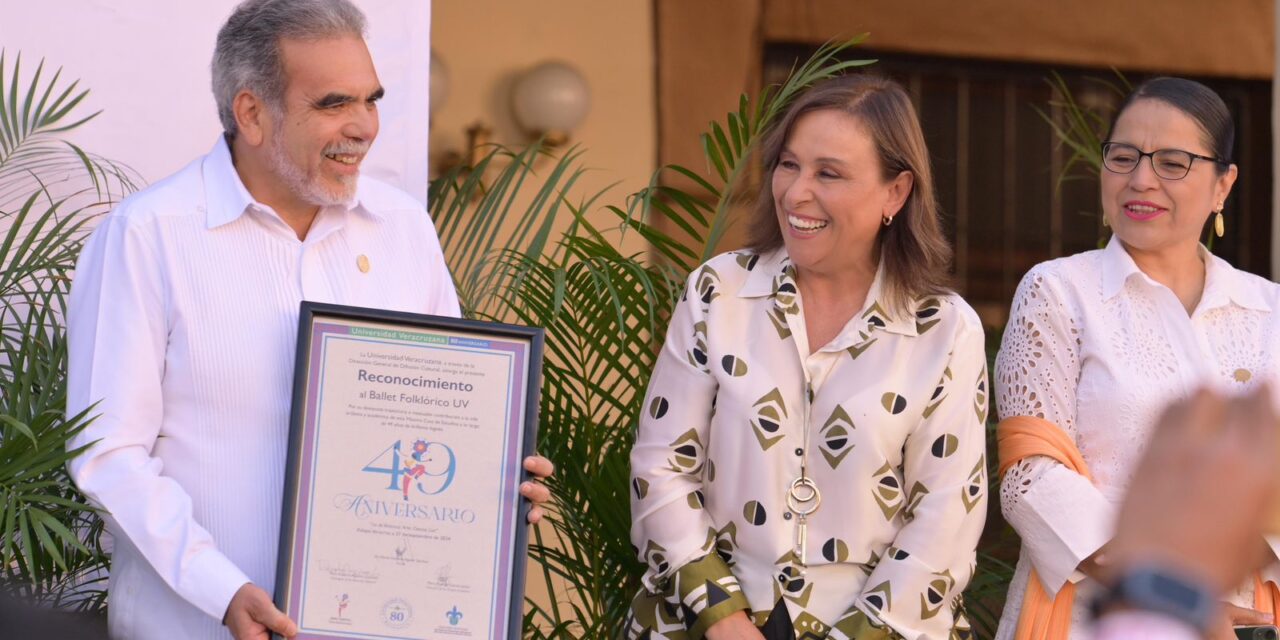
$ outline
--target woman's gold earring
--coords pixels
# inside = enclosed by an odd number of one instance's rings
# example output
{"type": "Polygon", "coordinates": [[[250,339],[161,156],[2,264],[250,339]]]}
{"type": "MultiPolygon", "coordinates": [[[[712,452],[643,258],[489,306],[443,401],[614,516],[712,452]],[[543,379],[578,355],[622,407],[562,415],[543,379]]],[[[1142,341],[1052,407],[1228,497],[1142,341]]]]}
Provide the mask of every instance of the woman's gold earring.
{"type": "Polygon", "coordinates": [[[1220,238],[1224,236],[1225,230],[1224,215],[1223,217],[1222,204],[1217,208],[1214,223],[1214,229],[1216,236],[1220,238]]]}

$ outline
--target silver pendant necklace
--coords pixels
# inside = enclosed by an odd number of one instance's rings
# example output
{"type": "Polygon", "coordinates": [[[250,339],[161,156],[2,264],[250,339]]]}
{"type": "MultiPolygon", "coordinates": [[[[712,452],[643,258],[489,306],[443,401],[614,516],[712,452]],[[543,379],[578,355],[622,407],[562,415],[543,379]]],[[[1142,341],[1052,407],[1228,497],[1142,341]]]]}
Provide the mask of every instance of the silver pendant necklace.
{"type": "Polygon", "coordinates": [[[821,494],[815,482],[807,474],[807,463],[810,441],[809,418],[809,405],[810,399],[806,398],[804,416],[803,454],[801,461],[800,475],[790,485],[786,498],[788,510],[796,517],[796,526],[793,550],[803,576],[807,569],[807,518],[819,509],[821,502],[821,494]]]}

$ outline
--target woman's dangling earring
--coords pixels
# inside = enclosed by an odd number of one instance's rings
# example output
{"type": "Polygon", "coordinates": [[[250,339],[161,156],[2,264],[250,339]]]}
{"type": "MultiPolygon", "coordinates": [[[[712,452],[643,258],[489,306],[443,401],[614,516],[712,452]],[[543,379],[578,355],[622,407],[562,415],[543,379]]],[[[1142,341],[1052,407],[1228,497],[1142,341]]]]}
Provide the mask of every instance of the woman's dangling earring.
{"type": "Polygon", "coordinates": [[[1104,213],[1101,217],[1101,223],[1103,228],[1109,228],[1109,222],[1105,214],[1104,213]]]}
{"type": "Polygon", "coordinates": [[[1220,238],[1224,236],[1225,230],[1225,226],[1223,212],[1223,205],[1221,202],[1215,212],[1214,229],[1216,236],[1220,238]]]}

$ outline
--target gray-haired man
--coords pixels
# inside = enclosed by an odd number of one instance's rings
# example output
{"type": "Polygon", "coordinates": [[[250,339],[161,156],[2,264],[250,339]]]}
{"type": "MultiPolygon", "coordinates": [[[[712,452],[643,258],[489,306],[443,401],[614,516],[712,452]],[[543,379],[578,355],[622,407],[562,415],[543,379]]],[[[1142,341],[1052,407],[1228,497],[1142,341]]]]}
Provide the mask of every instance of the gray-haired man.
{"type": "MultiPolygon", "coordinates": [[[[419,202],[396,189],[359,175],[360,164],[378,132],[377,100],[384,94],[364,40],[365,17],[347,0],[249,0],[238,7],[219,33],[213,65],[213,88],[225,134],[209,154],[122,203],[97,229],[82,253],[68,313],[70,348],[68,411],[73,414],[97,401],[99,416],[70,446],[97,443],[70,466],[78,487],[108,510],[116,542],[110,594],[111,636],[134,639],[267,638],[269,630],[293,636],[297,626],[274,607],[266,589],[274,582],[297,315],[301,299],[455,316],[459,304],[431,222],[419,202]]],[[[545,486],[527,482],[522,494],[540,503],[548,497],[545,486]]],[[[551,473],[550,461],[534,456],[525,467],[541,477],[551,473]]]]}

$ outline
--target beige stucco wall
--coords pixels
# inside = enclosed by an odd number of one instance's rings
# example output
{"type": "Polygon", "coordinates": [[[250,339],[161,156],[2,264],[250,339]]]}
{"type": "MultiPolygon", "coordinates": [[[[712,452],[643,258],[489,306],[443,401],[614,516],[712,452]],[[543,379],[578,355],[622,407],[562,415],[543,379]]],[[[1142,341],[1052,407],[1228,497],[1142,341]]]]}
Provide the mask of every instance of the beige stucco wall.
{"type": "MultiPolygon", "coordinates": [[[[590,194],[618,182],[599,203],[622,205],[626,196],[647,184],[656,162],[653,13],[651,0],[541,0],[537,2],[512,2],[508,0],[434,0],[432,11],[432,47],[447,67],[450,80],[448,99],[435,116],[429,141],[433,154],[463,146],[466,127],[479,120],[494,128],[493,142],[515,145],[525,140],[510,114],[510,87],[516,74],[550,58],[567,62],[582,71],[591,90],[591,110],[571,141],[585,146],[584,165],[592,170],[580,181],[579,194],[590,194]]],[[[641,243],[628,243],[636,251],[644,249],[641,243]]]]}

